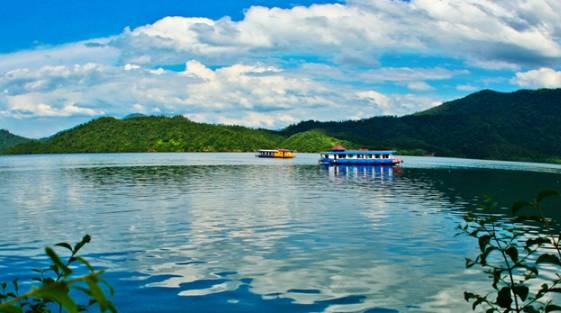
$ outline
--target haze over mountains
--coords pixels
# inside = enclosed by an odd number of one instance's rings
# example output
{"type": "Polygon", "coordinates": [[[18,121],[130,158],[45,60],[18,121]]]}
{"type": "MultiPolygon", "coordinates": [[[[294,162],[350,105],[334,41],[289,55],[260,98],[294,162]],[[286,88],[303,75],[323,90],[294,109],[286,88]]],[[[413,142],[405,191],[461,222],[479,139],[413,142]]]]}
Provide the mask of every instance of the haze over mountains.
{"type": "Polygon", "coordinates": [[[274,131],[236,126],[214,125],[194,122],[182,117],[149,117],[134,115],[124,119],[100,118],[55,135],[45,140],[23,142],[21,137],[16,138],[5,132],[0,133],[0,149],[9,154],[41,153],[106,152],[189,151],[253,151],[257,149],[283,147],[310,152],[324,150],[336,143],[343,143],[349,146],[382,149],[398,149],[403,153],[432,154],[443,156],[491,159],[543,161],[557,162],[561,160],[561,89],[539,89],[506,93],[484,90],[460,99],[448,102],[429,110],[401,117],[383,116],[354,121],[330,122],[306,121],[288,127],[280,131],[274,131]]]}

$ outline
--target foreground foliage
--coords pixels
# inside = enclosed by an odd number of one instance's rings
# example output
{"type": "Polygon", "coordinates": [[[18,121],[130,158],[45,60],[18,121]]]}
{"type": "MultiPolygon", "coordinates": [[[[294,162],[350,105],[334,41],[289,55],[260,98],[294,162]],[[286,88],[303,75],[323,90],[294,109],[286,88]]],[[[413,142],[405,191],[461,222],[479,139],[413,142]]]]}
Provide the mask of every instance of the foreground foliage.
{"type": "MultiPolygon", "coordinates": [[[[531,202],[524,201],[515,203],[512,207],[513,217],[506,220],[490,214],[483,215],[482,212],[471,212],[464,216],[465,223],[459,228],[464,232],[478,241],[480,251],[475,259],[466,258],[466,268],[478,266],[489,275],[494,292],[486,294],[482,294],[474,292],[465,292],[464,296],[466,301],[471,302],[473,309],[484,308],[486,313],[499,312],[524,312],[531,313],[561,311],[561,306],[555,304],[556,294],[561,293],[561,233],[555,231],[552,219],[545,216],[542,203],[545,199],[558,196],[556,191],[543,191],[531,202]],[[539,232],[533,234],[521,226],[521,222],[534,224],[540,227],[539,232]],[[544,266],[554,269],[554,275],[539,275],[544,266]],[[530,211],[530,215],[518,215],[522,210],[530,211]]],[[[487,199],[483,209],[488,212],[496,210],[496,204],[487,199]]]]}
{"type": "Polygon", "coordinates": [[[27,282],[25,286],[30,290],[22,293],[20,281],[14,280],[9,283],[4,282],[0,283],[0,312],[11,313],[27,312],[32,313],[45,313],[65,311],[69,313],[75,313],[86,310],[93,305],[97,305],[101,312],[109,311],[115,313],[117,312],[112,302],[107,299],[104,289],[113,295],[113,288],[102,278],[103,272],[95,270],[90,263],[78,254],[82,247],[91,241],[91,237],[87,234],[82,240],[74,245],[67,243],[55,244],[59,248],[67,250],[69,255],[64,261],[53,248],[47,247],[45,251],[51,263],[47,268],[33,270],[36,274],[32,282],[27,282]],[[84,304],[78,304],[76,299],[84,299],[84,304]],[[86,272],[82,275],[77,275],[76,272],[86,272]]]}

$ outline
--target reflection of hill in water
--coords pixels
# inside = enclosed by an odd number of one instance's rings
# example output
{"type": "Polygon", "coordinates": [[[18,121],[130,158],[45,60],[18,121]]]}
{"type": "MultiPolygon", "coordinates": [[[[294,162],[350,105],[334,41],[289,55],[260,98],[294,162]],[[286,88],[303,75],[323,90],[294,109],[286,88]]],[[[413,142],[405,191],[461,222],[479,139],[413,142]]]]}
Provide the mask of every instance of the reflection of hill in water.
{"type": "MultiPolygon", "coordinates": [[[[473,207],[481,204],[484,195],[491,196],[500,206],[509,207],[515,202],[521,200],[531,200],[541,191],[545,189],[552,189],[561,191],[561,175],[557,173],[528,172],[505,170],[481,169],[413,169],[405,168],[401,179],[409,180],[411,184],[424,184],[429,182],[432,188],[441,192],[453,203],[466,203],[473,207]]],[[[554,208],[561,208],[561,199],[551,199],[543,203],[548,213],[561,222],[561,211],[554,208]]]]}

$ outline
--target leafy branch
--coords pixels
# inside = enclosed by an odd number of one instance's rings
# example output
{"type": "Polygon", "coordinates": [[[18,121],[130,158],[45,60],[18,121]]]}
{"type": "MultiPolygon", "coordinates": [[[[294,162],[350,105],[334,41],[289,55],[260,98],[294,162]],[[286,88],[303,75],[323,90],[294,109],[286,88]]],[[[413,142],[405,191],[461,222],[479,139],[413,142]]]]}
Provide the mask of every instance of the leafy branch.
{"type": "MultiPolygon", "coordinates": [[[[547,190],[538,194],[534,200],[516,202],[511,209],[513,216],[509,218],[505,217],[500,219],[495,215],[468,212],[464,217],[464,223],[458,227],[462,232],[478,240],[479,252],[475,259],[466,258],[466,267],[470,268],[477,265],[487,274],[492,281],[493,292],[486,294],[481,294],[465,291],[464,296],[465,300],[472,303],[472,309],[476,310],[479,306],[484,306],[486,313],[500,312],[531,313],[561,311],[561,306],[554,303],[551,296],[555,293],[561,293],[561,275],[556,273],[554,279],[538,275],[542,264],[548,264],[555,267],[558,273],[561,268],[561,234],[555,231],[553,220],[545,216],[542,204],[545,199],[560,196],[557,191],[547,190]],[[541,233],[536,235],[529,234],[521,224],[523,222],[538,223],[541,227],[541,233]],[[518,215],[522,209],[530,209],[532,215],[518,215]]],[[[483,206],[483,210],[496,210],[498,205],[487,198],[483,206]]]]}
{"type": "Polygon", "coordinates": [[[59,256],[53,248],[47,247],[45,251],[51,263],[47,268],[33,269],[36,274],[32,279],[35,284],[27,292],[21,293],[18,280],[14,280],[10,283],[0,282],[0,312],[7,313],[51,313],[57,307],[59,312],[65,311],[69,313],[75,313],[85,311],[90,307],[97,304],[101,312],[109,311],[113,313],[118,312],[112,302],[107,299],[106,291],[113,296],[114,291],[110,284],[101,277],[105,271],[98,271],[85,259],[77,254],[91,239],[90,235],[85,235],[82,240],[74,245],[65,242],[56,244],[56,247],[67,250],[70,254],[65,261],[59,256]],[[82,294],[88,301],[83,304],[78,304],[76,300],[78,294],[82,294]],[[75,271],[84,270],[88,273],[82,275],[75,275],[75,271]]]}

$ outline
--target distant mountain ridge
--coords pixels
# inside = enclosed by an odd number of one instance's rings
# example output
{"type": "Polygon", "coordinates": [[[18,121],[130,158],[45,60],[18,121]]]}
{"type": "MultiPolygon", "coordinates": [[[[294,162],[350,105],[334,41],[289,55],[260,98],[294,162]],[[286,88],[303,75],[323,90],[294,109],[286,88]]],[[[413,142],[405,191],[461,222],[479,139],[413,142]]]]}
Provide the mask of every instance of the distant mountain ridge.
{"type": "Polygon", "coordinates": [[[6,149],[16,145],[30,141],[30,139],[10,133],[8,130],[0,129],[0,152],[1,152],[6,149]]]}
{"type": "Polygon", "coordinates": [[[29,141],[9,148],[5,151],[12,154],[29,153],[113,152],[216,151],[249,151],[282,147],[305,152],[315,152],[327,149],[337,143],[353,147],[363,147],[377,149],[396,149],[402,153],[429,154],[445,156],[492,159],[561,162],[561,89],[541,89],[537,90],[524,90],[508,93],[484,90],[421,112],[401,117],[384,116],[338,122],[303,121],[279,131],[232,126],[197,123],[182,117],[161,117],[133,114],[124,119],[108,118],[99,118],[60,133],[41,141],[29,141]]]}
{"type": "Polygon", "coordinates": [[[401,117],[375,117],[358,121],[326,122],[308,121],[287,127],[282,133],[289,135],[312,129],[322,130],[325,134],[353,142],[368,147],[410,149],[421,149],[429,153],[444,156],[491,159],[543,161],[561,161],[561,89],[541,89],[539,90],[524,90],[508,93],[484,90],[418,113],[401,117]]]}

